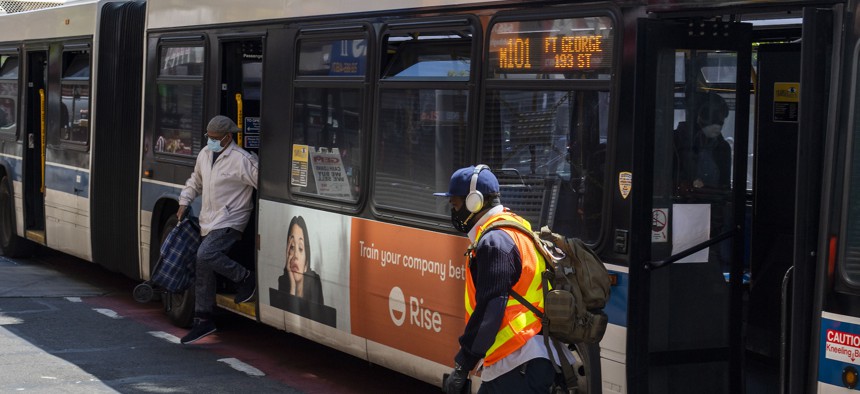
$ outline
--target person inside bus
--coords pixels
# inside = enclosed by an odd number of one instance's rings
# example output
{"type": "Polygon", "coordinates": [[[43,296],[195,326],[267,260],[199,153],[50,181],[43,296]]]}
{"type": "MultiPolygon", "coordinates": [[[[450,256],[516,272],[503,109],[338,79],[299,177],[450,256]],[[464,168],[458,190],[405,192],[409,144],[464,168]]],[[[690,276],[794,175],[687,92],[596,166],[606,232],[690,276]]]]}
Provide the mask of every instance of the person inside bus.
{"type": "Polygon", "coordinates": [[[697,106],[695,111],[696,117],[695,122],[691,125],[686,122],[680,122],[674,133],[675,152],[676,156],[675,183],[679,196],[688,196],[693,195],[702,196],[709,193],[718,196],[722,196],[730,189],[732,148],[724,137],[721,131],[729,112],[728,106],[723,98],[717,93],[710,92],[703,94],[697,94],[694,98],[697,106]]]}
{"type": "Polygon", "coordinates": [[[311,256],[310,251],[310,245],[306,223],[300,215],[292,218],[288,228],[285,266],[283,275],[278,278],[279,290],[286,292],[293,296],[299,297],[316,304],[323,304],[323,297],[321,280],[318,274],[310,269],[311,256]]]}
{"type": "MultiPolygon", "coordinates": [[[[687,122],[680,122],[675,131],[675,185],[680,196],[688,203],[709,203],[711,216],[710,237],[715,237],[730,230],[732,223],[731,208],[729,204],[731,187],[732,147],[722,134],[722,128],[729,113],[729,109],[724,99],[717,92],[699,93],[694,98],[696,105],[696,119],[691,131],[687,122]]],[[[728,269],[731,252],[731,241],[724,241],[709,249],[709,261],[718,262],[725,273],[728,269]]]]}
{"type": "MultiPolygon", "coordinates": [[[[451,208],[451,221],[456,230],[466,234],[473,244],[478,241],[470,253],[466,282],[466,303],[472,307],[467,313],[465,330],[459,339],[460,349],[454,358],[455,367],[442,384],[445,393],[460,394],[466,385],[469,372],[483,359],[482,384],[479,393],[545,393],[555,386],[565,387],[563,375],[556,373],[543,338],[541,319],[534,319],[530,324],[520,317],[532,312],[518,302],[509,302],[512,298],[508,292],[515,288],[528,288],[522,296],[536,306],[543,296],[539,278],[545,264],[542,256],[534,247],[532,237],[510,228],[498,228],[483,234],[483,230],[492,223],[501,220],[514,220],[530,228],[529,222],[501,205],[499,181],[486,165],[478,165],[459,169],[452,175],[448,191],[433,195],[448,197],[451,208]],[[512,335],[498,335],[504,332],[512,335]]],[[[565,346],[565,356],[571,363],[574,359],[565,346]]],[[[553,348],[554,359],[559,360],[558,355],[553,348]]]]}
{"type": "Polygon", "coordinates": [[[244,150],[234,143],[232,134],[240,130],[230,118],[220,115],[212,118],[207,127],[207,145],[198,154],[194,170],[180,194],[178,215],[181,219],[187,208],[198,195],[202,194],[202,206],[199,218],[202,240],[197,253],[195,281],[195,314],[192,329],[180,341],[184,344],[192,343],[216,331],[211,314],[215,303],[216,287],[215,272],[238,284],[235,302],[242,303],[251,300],[256,292],[256,279],[253,273],[226,255],[232,246],[239,240],[251,216],[253,190],[257,188],[258,176],[258,160],[255,155],[244,150]]]}

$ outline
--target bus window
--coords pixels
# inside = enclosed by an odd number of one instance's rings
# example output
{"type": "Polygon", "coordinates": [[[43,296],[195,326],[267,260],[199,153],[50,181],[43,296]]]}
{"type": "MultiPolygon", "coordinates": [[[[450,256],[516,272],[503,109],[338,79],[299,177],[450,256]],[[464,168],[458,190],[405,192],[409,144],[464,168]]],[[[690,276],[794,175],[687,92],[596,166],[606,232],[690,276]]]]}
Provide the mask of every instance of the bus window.
{"type": "Polygon", "coordinates": [[[531,222],[533,227],[547,225],[564,234],[594,241],[599,235],[603,195],[609,104],[609,92],[567,91],[522,91],[502,90],[492,92],[488,97],[482,162],[491,166],[499,178],[503,203],[531,222]]]}
{"type": "Polygon", "coordinates": [[[16,130],[17,118],[18,76],[18,57],[10,55],[0,55],[0,132],[15,134],[16,130]]]}
{"type": "Polygon", "coordinates": [[[341,200],[358,201],[358,177],[361,167],[361,128],[360,115],[363,110],[363,101],[361,91],[357,89],[325,88],[297,88],[295,94],[293,134],[293,149],[304,149],[307,157],[304,181],[294,179],[291,188],[294,193],[311,194],[341,200]]]}
{"type": "Polygon", "coordinates": [[[853,128],[849,135],[848,172],[846,189],[848,194],[843,236],[844,244],[843,249],[839,255],[844,257],[839,260],[839,274],[844,282],[850,286],[854,294],[860,293],[860,115],[860,100],[855,99],[860,91],[860,79],[854,87],[855,98],[853,111],[854,115],[853,128]]]}
{"type": "Polygon", "coordinates": [[[367,55],[366,37],[353,37],[316,39],[310,34],[299,39],[298,68],[295,84],[292,133],[293,163],[290,191],[294,193],[350,202],[359,201],[361,189],[363,140],[363,122],[366,99],[365,81],[367,77],[366,59],[367,55]]]}
{"type": "Polygon", "coordinates": [[[523,21],[519,20],[501,20],[491,26],[487,51],[489,87],[485,102],[481,156],[479,162],[489,164],[499,178],[503,204],[528,220],[534,228],[547,225],[557,232],[593,243],[600,239],[604,196],[606,156],[609,127],[610,95],[615,36],[611,17],[588,17],[523,21]]]}
{"type": "Polygon", "coordinates": [[[156,94],[155,153],[194,156],[200,151],[202,135],[205,131],[203,124],[203,82],[204,48],[200,46],[190,46],[186,47],[162,47],[160,52],[156,94]]]}
{"type": "Polygon", "coordinates": [[[375,203],[382,207],[433,216],[447,216],[450,212],[446,201],[432,197],[432,192],[447,189],[451,173],[457,168],[467,164],[471,93],[469,87],[473,41],[472,33],[469,29],[461,31],[405,31],[389,32],[384,39],[382,77],[379,90],[376,146],[375,203]]]}
{"type": "Polygon", "coordinates": [[[63,69],[61,85],[61,98],[62,102],[60,108],[61,118],[60,124],[62,141],[75,143],[86,144],[89,136],[90,86],[90,56],[89,51],[64,51],[63,56],[63,69]]]}

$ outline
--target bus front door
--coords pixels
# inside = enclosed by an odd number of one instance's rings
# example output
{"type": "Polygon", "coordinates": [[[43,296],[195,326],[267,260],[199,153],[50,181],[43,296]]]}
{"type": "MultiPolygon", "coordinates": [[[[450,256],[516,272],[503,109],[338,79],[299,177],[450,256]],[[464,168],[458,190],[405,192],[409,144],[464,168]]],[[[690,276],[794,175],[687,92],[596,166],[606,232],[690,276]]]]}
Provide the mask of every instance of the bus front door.
{"type": "Polygon", "coordinates": [[[671,20],[641,19],[638,28],[636,110],[634,139],[633,190],[634,216],[631,245],[629,326],[636,328],[628,331],[628,386],[631,392],[685,393],[694,387],[706,387],[708,392],[743,393],[743,290],[747,147],[749,127],[752,25],[716,20],[671,20]],[[653,226],[648,217],[662,226],[653,226]]]}
{"type": "Polygon", "coordinates": [[[25,91],[26,115],[26,136],[23,141],[25,145],[22,170],[23,176],[24,226],[26,238],[41,244],[46,244],[45,237],[45,186],[44,181],[45,149],[47,97],[47,64],[48,58],[46,50],[35,50],[27,52],[27,87],[25,91]]]}

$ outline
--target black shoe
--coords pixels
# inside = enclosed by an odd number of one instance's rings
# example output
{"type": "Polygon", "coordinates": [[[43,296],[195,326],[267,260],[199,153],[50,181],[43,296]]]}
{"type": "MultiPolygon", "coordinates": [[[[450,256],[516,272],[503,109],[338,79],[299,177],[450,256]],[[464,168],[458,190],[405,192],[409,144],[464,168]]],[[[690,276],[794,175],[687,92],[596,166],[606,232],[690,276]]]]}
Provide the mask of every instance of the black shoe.
{"type": "Polygon", "coordinates": [[[195,318],[191,329],[188,334],[181,338],[180,342],[183,344],[188,344],[193,343],[216,331],[217,329],[214,323],[211,319],[205,319],[195,318]]]}
{"type": "Polygon", "coordinates": [[[253,299],[256,293],[257,286],[256,285],[256,279],[251,271],[249,271],[245,278],[239,284],[236,295],[233,301],[237,304],[247,302],[253,299]]]}

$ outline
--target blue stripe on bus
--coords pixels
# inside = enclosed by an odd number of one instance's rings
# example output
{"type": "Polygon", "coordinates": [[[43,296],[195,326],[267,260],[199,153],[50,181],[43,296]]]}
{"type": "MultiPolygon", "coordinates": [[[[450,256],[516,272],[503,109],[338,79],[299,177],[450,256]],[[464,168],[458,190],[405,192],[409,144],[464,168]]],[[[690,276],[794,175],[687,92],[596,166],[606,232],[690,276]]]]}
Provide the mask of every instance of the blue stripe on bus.
{"type": "Polygon", "coordinates": [[[12,180],[20,182],[22,179],[21,175],[22,171],[21,164],[22,166],[22,161],[20,157],[12,157],[4,156],[0,158],[0,160],[11,168],[12,174],[11,173],[12,180]]]}
{"type": "Polygon", "coordinates": [[[860,339],[860,325],[845,322],[822,318],[820,336],[818,381],[847,389],[844,384],[842,378],[843,371],[850,367],[856,371],[860,372],[860,346],[855,346],[860,339]],[[838,336],[828,343],[828,331],[838,332],[838,336]],[[838,343],[847,341],[852,343],[838,343]]]}
{"type": "Polygon", "coordinates": [[[141,183],[141,209],[145,211],[153,211],[157,202],[162,199],[166,198],[171,200],[178,201],[182,186],[172,186],[155,183],[145,182],[145,181],[141,183]]]}
{"type": "MultiPolygon", "coordinates": [[[[148,182],[142,182],[141,187],[141,210],[151,212],[155,209],[155,205],[161,200],[166,199],[177,201],[179,200],[179,196],[184,185],[178,185],[174,186],[148,182]]],[[[195,217],[199,214],[201,207],[201,199],[197,198],[191,204],[195,217]]]]}
{"type": "Polygon", "coordinates": [[[629,274],[610,270],[609,273],[617,276],[617,284],[611,287],[610,298],[604,310],[608,317],[609,323],[623,327],[627,327],[627,313],[629,282],[629,274]]]}
{"type": "MultiPolygon", "coordinates": [[[[45,185],[47,189],[75,195],[85,198],[89,198],[89,191],[90,175],[87,171],[80,169],[57,166],[51,163],[47,163],[45,171],[45,185]]],[[[3,156],[0,160],[11,168],[12,181],[23,182],[22,159],[19,157],[13,157],[3,156]]]]}
{"type": "Polygon", "coordinates": [[[84,198],[89,198],[89,189],[90,175],[88,172],[78,169],[64,167],[54,166],[47,162],[45,173],[45,188],[75,195],[84,198]]]}

